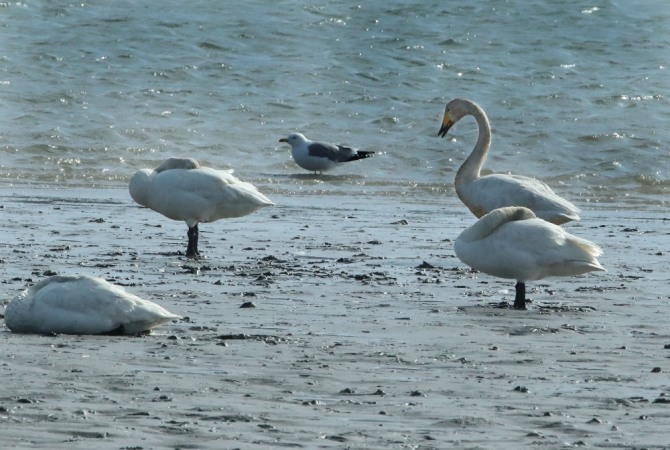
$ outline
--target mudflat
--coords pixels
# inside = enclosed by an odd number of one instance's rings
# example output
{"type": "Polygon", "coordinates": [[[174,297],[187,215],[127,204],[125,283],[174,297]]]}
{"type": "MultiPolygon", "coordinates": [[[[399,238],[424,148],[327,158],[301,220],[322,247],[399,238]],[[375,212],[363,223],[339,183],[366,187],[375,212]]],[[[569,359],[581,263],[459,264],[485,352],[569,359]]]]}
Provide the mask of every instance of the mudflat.
{"type": "Polygon", "coordinates": [[[100,276],[183,317],[141,337],[20,335],[1,328],[3,359],[0,368],[0,440],[4,448],[97,449],[168,449],[367,448],[374,449],[511,448],[670,448],[670,336],[667,305],[670,298],[670,217],[663,212],[598,207],[584,208],[582,222],[567,224],[568,231],[600,244],[606,253],[599,259],[609,272],[570,278],[552,278],[528,284],[529,310],[513,311],[514,282],[472,272],[453,255],[453,239],[476,219],[456,199],[446,198],[432,204],[419,197],[358,199],[342,195],[270,195],[277,204],[246,217],[200,225],[200,260],[185,259],[186,227],[134,204],[125,190],[7,188],[0,197],[1,303],[5,305],[24,288],[51,274],[100,276]]]}

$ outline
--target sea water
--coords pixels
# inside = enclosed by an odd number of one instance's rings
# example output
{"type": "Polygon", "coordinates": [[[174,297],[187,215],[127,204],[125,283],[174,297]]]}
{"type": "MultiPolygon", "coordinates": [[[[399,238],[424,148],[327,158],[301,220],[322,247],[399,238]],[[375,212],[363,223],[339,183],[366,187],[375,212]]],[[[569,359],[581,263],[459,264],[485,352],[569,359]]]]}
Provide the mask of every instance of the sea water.
{"type": "Polygon", "coordinates": [[[265,1],[94,0],[90,1],[27,0],[0,3],[0,181],[3,186],[27,186],[65,189],[71,186],[125,187],[132,172],[143,167],[155,167],[168,156],[189,156],[214,167],[233,168],[239,177],[257,184],[267,195],[303,193],[407,196],[417,201],[438,202],[442,196],[453,195],[454,173],[472,149],[478,133],[471,117],[458,123],[444,140],[436,136],[446,101],[464,96],[482,105],[492,123],[493,141],[484,172],[513,173],[537,177],[582,208],[595,204],[625,208],[667,208],[670,183],[670,7],[666,0],[578,0],[527,2],[498,0],[467,0],[265,1]],[[374,158],[348,164],[321,178],[310,176],[291,161],[290,149],[277,140],[296,130],[316,140],[346,144],[378,153],[374,158]]]}

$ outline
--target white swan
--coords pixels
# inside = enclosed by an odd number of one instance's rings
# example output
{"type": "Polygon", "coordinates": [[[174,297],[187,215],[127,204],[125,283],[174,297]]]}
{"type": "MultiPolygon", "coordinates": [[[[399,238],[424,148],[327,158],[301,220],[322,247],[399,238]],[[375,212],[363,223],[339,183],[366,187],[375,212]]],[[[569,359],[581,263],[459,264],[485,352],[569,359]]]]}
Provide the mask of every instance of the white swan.
{"type": "Polygon", "coordinates": [[[129,186],[130,196],[139,204],[149,208],[171,219],[185,221],[188,227],[188,243],[186,257],[199,257],[198,244],[198,224],[215,221],[220,219],[245,216],[262,207],[275,204],[251,184],[241,181],[232,175],[233,170],[217,170],[201,166],[197,161],[191,158],[170,158],[155,169],[141,169],[132,176],[129,186]]]}
{"type": "Polygon", "coordinates": [[[525,309],[525,282],[552,276],[572,276],[594,271],[605,271],[596,258],[602,254],[601,248],[591,242],[567,233],[563,228],[540,219],[529,209],[523,207],[505,207],[490,212],[460,234],[454,244],[454,250],[459,259],[472,268],[492,276],[517,280],[514,309],[525,309]]]}
{"type": "Polygon", "coordinates": [[[324,172],[332,169],[338,165],[343,163],[367,158],[374,155],[375,151],[362,151],[354,148],[338,145],[308,140],[302,133],[293,133],[284,138],[279,139],[279,142],[288,143],[292,148],[292,156],[295,162],[301,167],[309,171],[316,172],[324,172]]]}
{"type": "Polygon", "coordinates": [[[75,334],[137,334],[150,331],[150,329],[171,320],[181,318],[156,304],[129,293],[119,286],[114,285],[100,278],[85,276],[52,276],[26,289],[10,302],[5,310],[5,323],[10,330],[19,333],[52,333],[75,334]]]}
{"type": "Polygon", "coordinates": [[[438,135],[444,137],[454,124],[466,116],[473,115],[479,127],[479,136],[473,151],[459,169],[455,179],[455,187],[458,196],[477,218],[495,209],[508,206],[523,206],[529,208],[540,218],[558,225],[574,220],[579,220],[579,209],[568,201],[555,194],[549,186],[536,179],[516,175],[496,174],[480,176],[480,172],[486,158],[491,140],[491,132],[488,119],[484,111],[474,102],[463,99],[454,99],[446,105],[442,123],[438,135]]]}

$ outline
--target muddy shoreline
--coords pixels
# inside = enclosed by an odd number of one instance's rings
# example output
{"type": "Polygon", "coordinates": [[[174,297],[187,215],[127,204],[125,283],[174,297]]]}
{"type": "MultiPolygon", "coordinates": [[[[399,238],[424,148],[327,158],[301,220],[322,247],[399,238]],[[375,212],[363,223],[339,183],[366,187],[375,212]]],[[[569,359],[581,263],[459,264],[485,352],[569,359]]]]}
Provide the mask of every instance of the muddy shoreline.
{"type": "Polygon", "coordinates": [[[0,433],[4,446],[16,448],[182,449],[347,448],[560,448],[578,446],[605,448],[670,448],[670,335],[666,323],[670,288],[668,216],[657,212],[584,207],[583,221],[568,226],[571,232],[602,245],[607,273],[529,283],[530,310],[516,311],[503,307],[514,298],[514,283],[474,273],[453,256],[452,241],[473,219],[458,201],[447,197],[436,204],[382,197],[357,202],[334,195],[270,196],[278,204],[244,218],[201,225],[201,261],[185,259],[186,227],[133,204],[124,189],[52,189],[8,188],[0,199],[3,256],[0,301],[4,305],[27,285],[51,274],[85,274],[101,276],[184,317],[144,337],[50,336],[15,335],[2,327],[3,352],[0,433]]]}

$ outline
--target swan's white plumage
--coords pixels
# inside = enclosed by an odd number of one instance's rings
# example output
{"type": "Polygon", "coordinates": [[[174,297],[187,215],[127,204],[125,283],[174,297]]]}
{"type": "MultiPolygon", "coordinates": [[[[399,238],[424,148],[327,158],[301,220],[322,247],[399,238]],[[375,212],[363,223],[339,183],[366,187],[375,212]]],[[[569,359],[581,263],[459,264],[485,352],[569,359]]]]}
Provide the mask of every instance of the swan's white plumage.
{"type": "MultiPolygon", "coordinates": [[[[596,258],[602,254],[601,248],[595,244],[566,232],[563,228],[536,217],[532,210],[522,207],[507,207],[495,210],[485,215],[459,235],[454,244],[454,250],[459,259],[469,266],[484,273],[501,278],[514,279],[521,283],[553,276],[570,276],[583,274],[588,272],[605,270],[596,258]]],[[[523,298],[515,302],[515,307],[523,308],[523,298]]]]}
{"type": "Polygon", "coordinates": [[[213,222],[220,219],[239,217],[250,214],[260,208],[274,204],[253,185],[242,181],[232,175],[232,170],[218,170],[201,166],[192,158],[170,158],[161,164],[156,170],[148,169],[137,170],[131,178],[129,186],[130,195],[139,204],[149,208],[171,219],[184,221],[190,229],[194,229],[197,235],[197,223],[213,222]]]}
{"type": "MultiPolygon", "coordinates": [[[[170,157],[158,166],[154,171],[158,173],[162,172],[166,170],[177,169],[184,169],[186,170],[199,168],[200,166],[199,162],[193,158],[183,157],[170,157]]],[[[229,172],[232,173],[232,170],[229,172]]]]}
{"type": "Polygon", "coordinates": [[[571,203],[554,193],[548,185],[536,179],[517,175],[495,174],[480,176],[480,172],[486,158],[491,140],[491,132],[489,122],[483,110],[474,102],[463,99],[455,99],[446,104],[442,125],[438,134],[444,136],[459,120],[469,115],[474,116],[479,128],[479,134],[477,142],[472,152],[457,172],[455,183],[457,195],[476,217],[480,217],[496,209],[508,206],[523,206],[529,208],[540,218],[556,224],[561,224],[574,220],[579,220],[579,209],[571,203]]]}
{"type": "Polygon", "coordinates": [[[122,287],[114,285],[102,279],[88,276],[52,276],[26,289],[10,302],[5,311],[5,323],[12,332],[26,333],[101,334],[107,333],[136,334],[147,331],[168,321],[180,318],[154,303],[143,299],[126,291],[122,287]]]}
{"type": "Polygon", "coordinates": [[[274,204],[254,186],[235,177],[230,170],[220,170],[199,166],[187,168],[174,162],[197,161],[184,158],[166,160],[157,170],[141,169],[132,176],[129,187],[131,197],[139,204],[149,208],[173,220],[184,220],[190,228],[199,223],[211,222],[221,219],[245,216],[265,206],[274,204]]]}
{"type": "Polygon", "coordinates": [[[374,151],[363,151],[346,146],[310,140],[300,133],[291,133],[286,138],[282,138],[278,141],[290,144],[293,159],[301,168],[314,172],[326,172],[345,162],[349,162],[367,158],[374,155],[374,151]]]}

